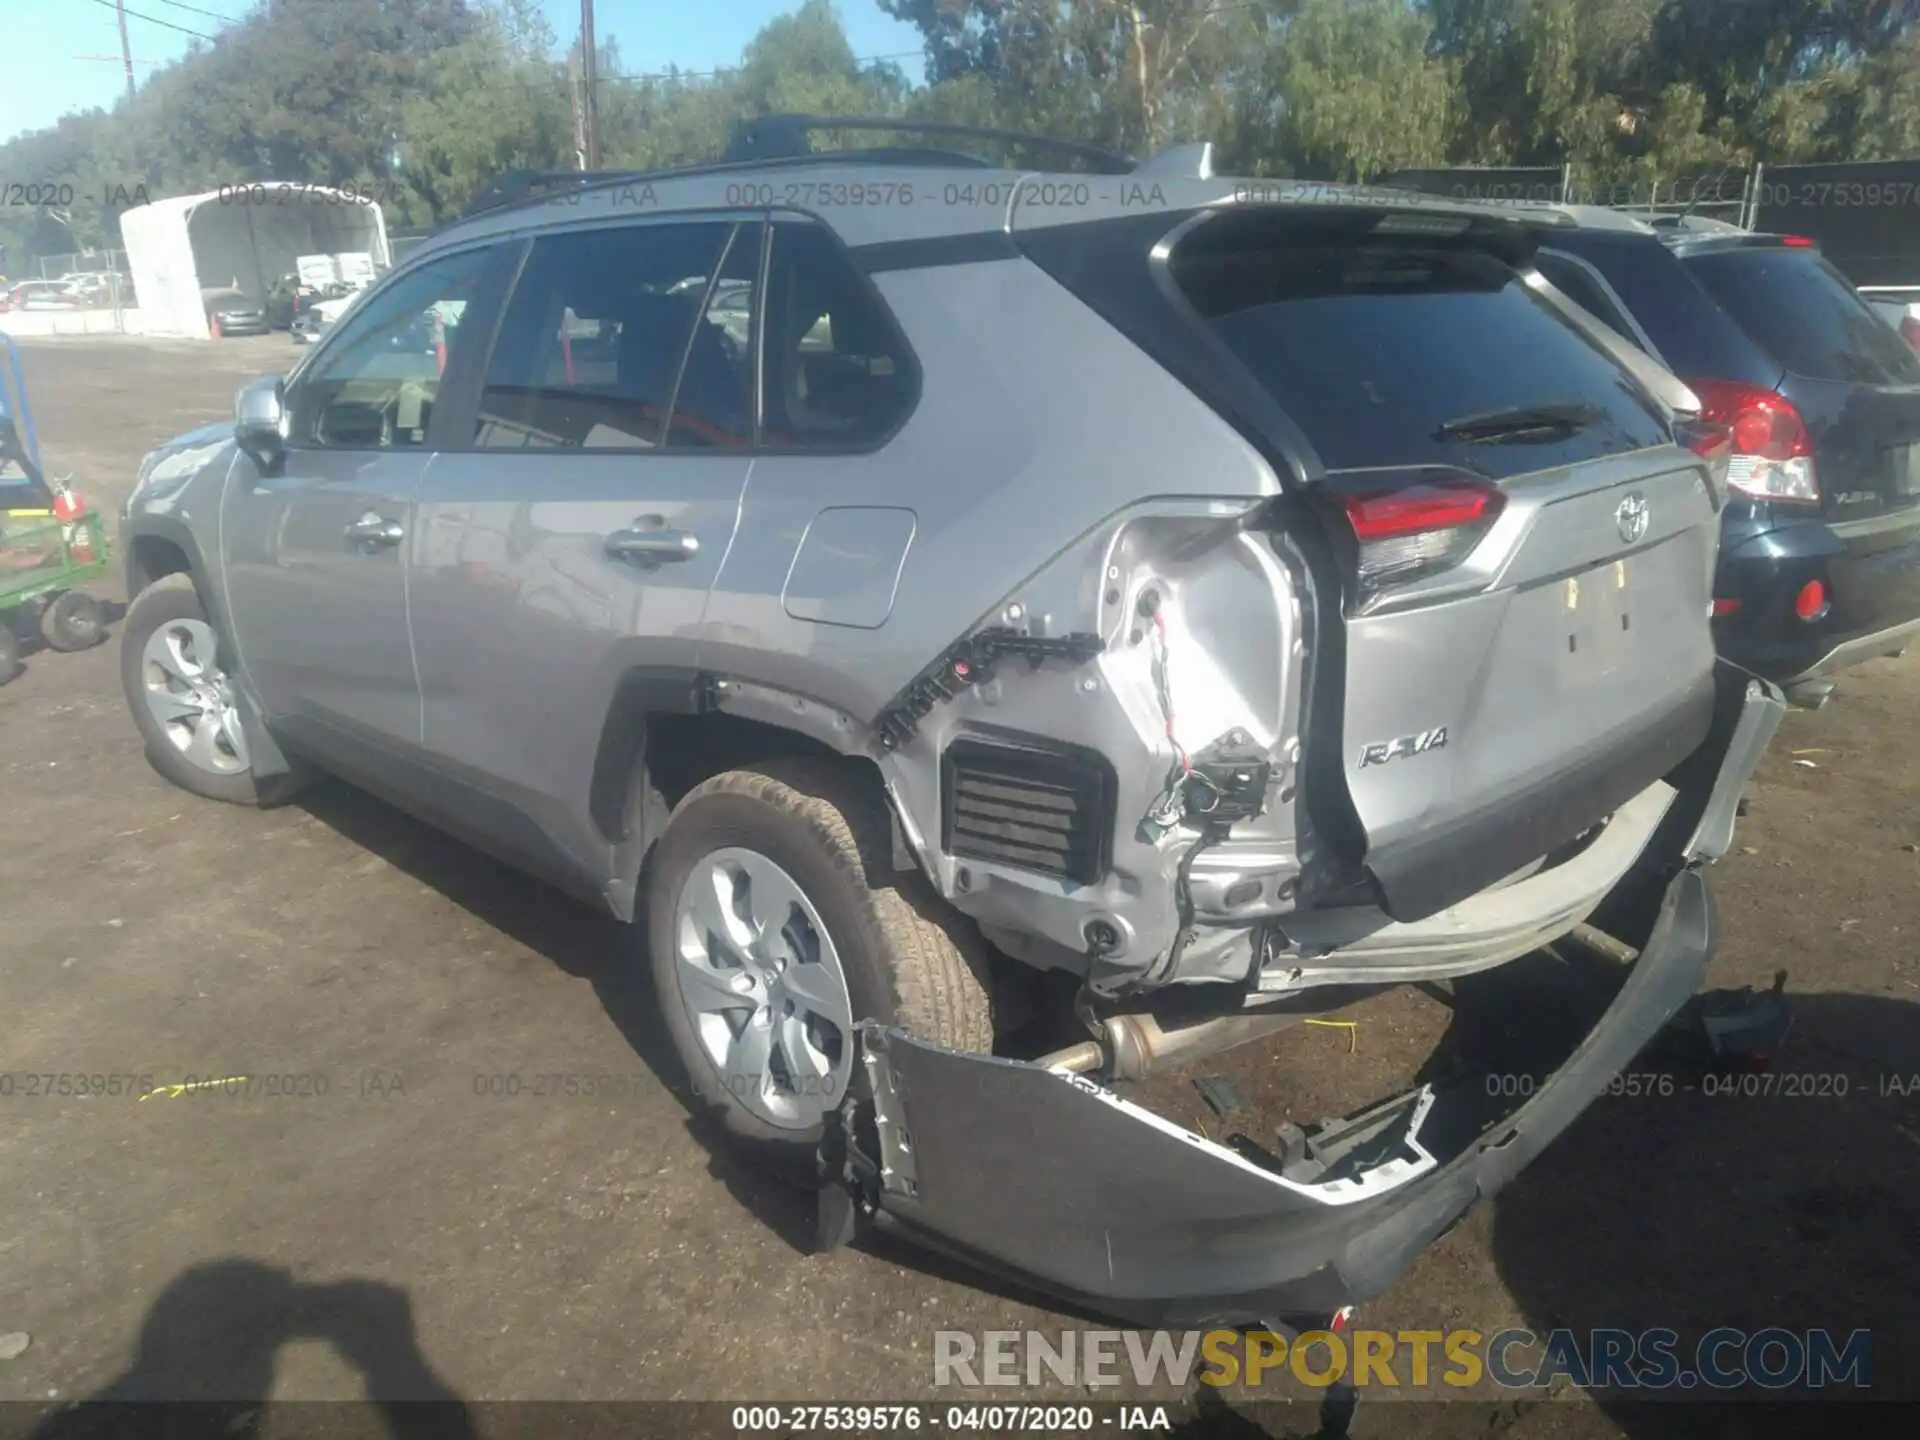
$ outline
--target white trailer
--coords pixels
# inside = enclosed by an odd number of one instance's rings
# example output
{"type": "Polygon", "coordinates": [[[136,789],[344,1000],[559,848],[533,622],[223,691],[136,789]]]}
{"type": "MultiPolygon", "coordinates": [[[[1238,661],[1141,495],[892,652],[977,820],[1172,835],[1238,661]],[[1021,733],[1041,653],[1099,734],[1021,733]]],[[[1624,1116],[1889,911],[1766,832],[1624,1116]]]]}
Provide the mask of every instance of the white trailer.
{"type": "Polygon", "coordinates": [[[235,287],[260,302],[275,279],[296,272],[300,256],[364,253],[380,268],[391,264],[383,212],[378,204],[356,193],[295,182],[265,182],[228,186],[198,195],[165,199],[125,210],[120,222],[143,329],[150,334],[209,338],[203,292],[235,287]]]}

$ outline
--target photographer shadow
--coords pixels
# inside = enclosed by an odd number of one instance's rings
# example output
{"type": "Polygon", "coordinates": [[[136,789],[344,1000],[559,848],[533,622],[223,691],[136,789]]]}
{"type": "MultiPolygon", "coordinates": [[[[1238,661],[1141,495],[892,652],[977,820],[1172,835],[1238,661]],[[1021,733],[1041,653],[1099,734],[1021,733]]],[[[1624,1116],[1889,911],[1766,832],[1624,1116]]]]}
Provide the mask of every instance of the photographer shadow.
{"type": "Polygon", "coordinates": [[[1712,1329],[1827,1331],[1840,1348],[1855,1329],[1871,1330],[1869,1388],[1799,1389],[1772,1406],[1765,1391],[1718,1392],[1702,1384],[1644,1397],[1622,1390],[1592,1392],[1607,1416],[1632,1440],[1669,1440],[1706,1434],[1845,1433],[1832,1401],[1920,1399],[1920,1006],[1852,993],[1793,996],[1793,1026],[1767,1071],[1727,1074],[1707,1069],[1704,1042],[1672,1031],[1629,1067],[1630,1076],[1655,1079],[1654,1093],[1605,1096],[1495,1199],[1494,1253],[1501,1278],[1536,1333],[1564,1327],[1581,1339],[1597,1328],[1676,1330],[1680,1363],[1689,1369],[1699,1338],[1712,1329]]]}
{"type": "Polygon", "coordinates": [[[401,1288],[360,1278],[322,1285],[297,1282],[286,1270],[236,1256],[192,1267],[169,1283],[146,1312],[132,1365],[90,1397],[49,1411],[30,1432],[33,1440],[85,1440],[125,1434],[260,1436],[281,1346],[294,1341],[322,1339],[359,1372],[371,1410],[395,1440],[472,1440],[478,1433],[467,1406],[434,1371],[418,1345],[409,1298],[401,1288]]]}

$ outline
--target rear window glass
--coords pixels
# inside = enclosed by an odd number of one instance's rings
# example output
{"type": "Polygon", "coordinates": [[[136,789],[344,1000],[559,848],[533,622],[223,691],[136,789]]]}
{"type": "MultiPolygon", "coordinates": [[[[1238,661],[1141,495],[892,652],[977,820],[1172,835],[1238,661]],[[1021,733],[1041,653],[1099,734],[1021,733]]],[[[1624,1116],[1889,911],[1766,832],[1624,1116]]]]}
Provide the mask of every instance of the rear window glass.
{"type": "Polygon", "coordinates": [[[1330,469],[1446,463],[1497,478],[1668,443],[1670,437],[1658,413],[1605,353],[1529,291],[1514,271],[1492,256],[1468,250],[1434,251],[1388,244],[1302,245],[1243,243],[1175,253],[1174,270],[1181,287],[1241,362],[1281,401],[1330,469]],[[1439,434],[1448,423],[1538,406],[1591,408],[1592,416],[1576,431],[1533,432],[1521,443],[1473,442],[1439,434]]]}
{"type": "Polygon", "coordinates": [[[1920,359],[1823,258],[1812,250],[1769,247],[1722,250],[1685,257],[1688,268],[1743,328],[1787,370],[1812,379],[1879,384],[1920,382],[1920,359]]]}
{"type": "Polygon", "coordinates": [[[1576,254],[1598,269],[1655,347],[1659,359],[1680,376],[1739,380],[1770,387],[1779,380],[1779,363],[1763,359],[1756,346],[1659,239],[1646,235],[1607,231],[1583,230],[1553,235],[1548,243],[1576,254]]]}

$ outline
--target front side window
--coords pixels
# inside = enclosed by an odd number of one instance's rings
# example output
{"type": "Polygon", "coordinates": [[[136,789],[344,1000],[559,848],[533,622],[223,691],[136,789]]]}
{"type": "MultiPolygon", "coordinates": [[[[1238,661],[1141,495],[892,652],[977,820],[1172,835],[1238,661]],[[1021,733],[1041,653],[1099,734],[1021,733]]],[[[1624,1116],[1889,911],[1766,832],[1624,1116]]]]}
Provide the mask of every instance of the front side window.
{"type": "Polygon", "coordinates": [[[720,221],[643,225],[552,234],[536,241],[507,307],[487,368],[472,444],[487,449],[646,449],[697,446],[745,447],[752,431],[751,282],[758,272],[759,226],[720,221]],[[742,318],[718,306],[739,297],[746,307],[742,318]]]}
{"type": "Polygon", "coordinates": [[[424,263],[356,306],[342,319],[339,336],[298,379],[291,396],[290,439],[297,446],[349,449],[405,448],[423,445],[448,359],[462,343],[461,320],[478,291],[493,251],[483,247],[424,263]]]}

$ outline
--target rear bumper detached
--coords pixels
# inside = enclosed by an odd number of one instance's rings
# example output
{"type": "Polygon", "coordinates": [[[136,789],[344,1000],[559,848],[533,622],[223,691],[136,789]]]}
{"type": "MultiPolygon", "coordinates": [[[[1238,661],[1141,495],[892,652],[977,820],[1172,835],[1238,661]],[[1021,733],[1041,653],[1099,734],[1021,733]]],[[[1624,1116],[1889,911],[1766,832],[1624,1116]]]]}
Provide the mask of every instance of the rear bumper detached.
{"type": "Polygon", "coordinates": [[[1640,951],[1592,1026],[1522,1104],[1487,1125],[1484,1075],[1429,1082],[1317,1132],[1304,1151],[1251,1159],[1166,1120],[1083,1078],[1021,1062],[948,1050],[875,1025],[862,1031],[871,1108],[852,1100],[823,1145],[822,1238],[829,1245],[851,1233],[853,1217],[1118,1319],[1153,1326],[1278,1325],[1376,1297],[1480,1199],[1496,1193],[1578,1116],[1697,990],[1717,941],[1718,921],[1704,866],[1727,850],[1739,795],[1776,727],[1785,702],[1775,687],[1723,664],[1713,728],[1700,750],[1672,777],[1679,794],[1636,873],[1641,901],[1616,906],[1615,932],[1640,951]]]}

